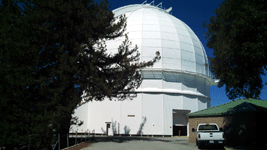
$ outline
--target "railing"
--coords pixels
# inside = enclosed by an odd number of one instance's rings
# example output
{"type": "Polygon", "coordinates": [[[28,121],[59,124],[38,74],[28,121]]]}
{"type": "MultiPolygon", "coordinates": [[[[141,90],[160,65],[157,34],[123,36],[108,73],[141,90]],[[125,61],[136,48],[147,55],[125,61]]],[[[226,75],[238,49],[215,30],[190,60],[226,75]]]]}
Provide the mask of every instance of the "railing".
{"type": "Polygon", "coordinates": [[[72,134],[66,134],[65,136],[60,136],[60,135],[59,133],[58,135],[58,139],[55,144],[53,148],[53,150],[57,149],[55,148],[58,147],[58,150],[60,150],[62,146],[62,148],[67,148],[71,146],[77,146],[77,144],[84,142],[89,140],[90,136],[90,132],[84,132],[78,133],[76,130],[76,133],[72,134]],[[64,140],[65,139],[61,139],[59,138],[65,137],[66,135],[66,139],[65,140],[67,140],[66,143],[67,141],[67,145],[63,145],[63,146],[60,144],[62,140],[64,140]],[[70,139],[72,139],[71,143],[70,140],[70,139]],[[73,140],[74,138],[74,142],[73,140]]]}

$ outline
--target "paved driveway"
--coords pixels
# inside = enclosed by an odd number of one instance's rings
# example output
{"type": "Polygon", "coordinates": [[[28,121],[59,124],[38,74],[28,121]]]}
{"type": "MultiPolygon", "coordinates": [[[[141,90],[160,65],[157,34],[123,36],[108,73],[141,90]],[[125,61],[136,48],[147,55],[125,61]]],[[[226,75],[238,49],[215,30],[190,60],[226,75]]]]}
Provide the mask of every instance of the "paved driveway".
{"type": "Polygon", "coordinates": [[[96,137],[95,143],[88,147],[83,149],[84,150],[198,150],[197,146],[193,143],[188,143],[188,138],[168,137],[161,137],[163,138],[155,137],[96,137]]]}

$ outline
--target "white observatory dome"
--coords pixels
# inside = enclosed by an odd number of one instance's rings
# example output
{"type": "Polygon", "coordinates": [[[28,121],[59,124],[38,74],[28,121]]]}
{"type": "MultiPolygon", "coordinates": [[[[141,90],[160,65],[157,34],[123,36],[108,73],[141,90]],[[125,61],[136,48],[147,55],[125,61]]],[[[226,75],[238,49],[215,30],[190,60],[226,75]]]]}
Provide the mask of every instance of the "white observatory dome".
{"type": "MultiPolygon", "coordinates": [[[[132,100],[128,99],[121,101],[111,101],[107,98],[102,101],[91,101],[77,108],[74,115],[85,122],[80,127],[73,127],[72,132],[89,131],[94,134],[121,135],[152,135],[175,136],[181,130],[181,135],[185,135],[189,136],[189,123],[186,114],[205,109],[210,107],[210,86],[216,84],[209,75],[208,60],[202,44],[196,35],[186,24],[169,13],[170,9],[165,10],[149,4],[137,4],[135,5],[130,5],[118,8],[113,11],[116,17],[125,14],[127,18],[127,24],[126,31],[132,44],[129,48],[134,48],[137,44],[141,62],[152,60],[155,56],[156,51],[160,52],[161,59],[151,67],[142,69],[142,82],[136,91],[137,95],[132,100]]],[[[118,53],[118,48],[126,38],[124,36],[116,39],[106,41],[107,47],[107,51],[112,54],[118,53]]]]}
{"type": "MultiPolygon", "coordinates": [[[[132,48],[136,45],[138,46],[138,50],[141,54],[140,59],[142,61],[147,61],[152,60],[155,56],[155,52],[159,51],[161,56],[161,60],[159,62],[155,63],[153,67],[149,69],[143,69],[143,75],[147,76],[148,74],[144,72],[144,70],[149,70],[153,72],[164,71],[186,72],[195,74],[195,73],[204,75],[209,76],[209,72],[208,65],[208,61],[205,50],[202,44],[198,38],[195,34],[184,22],[180,20],[168,13],[168,9],[167,11],[155,6],[148,4],[136,4],[122,7],[114,10],[115,17],[125,14],[127,18],[127,24],[126,33],[128,32],[129,39],[132,43],[132,48]]],[[[107,49],[112,52],[116,53],[119,45],[121,44],[125,37],[110,41],[107,42],[107,49]]]]}

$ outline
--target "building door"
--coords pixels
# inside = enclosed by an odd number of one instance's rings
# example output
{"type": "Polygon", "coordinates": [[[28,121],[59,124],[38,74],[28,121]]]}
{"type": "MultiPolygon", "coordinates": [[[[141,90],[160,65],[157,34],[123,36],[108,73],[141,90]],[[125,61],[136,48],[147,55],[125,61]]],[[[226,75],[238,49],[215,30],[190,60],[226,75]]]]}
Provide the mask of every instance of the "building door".
{"type": "Polygon", "coordinates": [[[179,136],[179,132],[180,132],[180,136],[187,136],[187,126],[175,126],[174,124],[173,129],[173,136],[179,136]]]}
{"type": "Polygon", "coordinates": [[[106,122],[106,135],[108,135],[110,128],[110,122],[106,122]]]}
{"type": "Polygon", "coordinates": [[[178,136],[180,132],[180,136],[187,136],[188,132],[187,129],[188,121],[188,117],[185,115],[191,111],[189,110],[173,110],[173,136],[178,136]]]}

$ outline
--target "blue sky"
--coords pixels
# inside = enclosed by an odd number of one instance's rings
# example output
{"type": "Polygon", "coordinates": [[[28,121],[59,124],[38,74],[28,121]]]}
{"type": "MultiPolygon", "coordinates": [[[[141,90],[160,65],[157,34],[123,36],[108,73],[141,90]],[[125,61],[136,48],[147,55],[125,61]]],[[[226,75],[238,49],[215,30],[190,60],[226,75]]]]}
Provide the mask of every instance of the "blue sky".
{"type": "MultiPolygon", "coordinates": [[[[204,38],[204,35],[207,30],[206,28],[202,28],[204,20],[207,24],[209,22],[210,18],[210,17],[215,16],[214,10],[225,0],[156,0],[153,5],[157,5],[162,2],[162,7],[166,9],[167,9],[172,6],[172,9],[171,14],[186,23],[195,33],[201,41],[205,49],[207,54],[209,57],[213,57],[213,50],[208,48],[206,45],[208,40],[204,38]]],[[[228,98],[225,93],[225,87],[218,88],[217,86],[212,86],[210,89],[211,103],[211,107],[226,103],[231,102],[228,98]]],[[[109,1],[111,5],[111,10],[127,5],[134,4],[140,4],[144,2],[146,0],[109,0],[109,1]]],[[[262,90],[261,99],[267,100],[267,86],[264,86],[264,89],[262,90]]],[[[262,78],[264,82],[267,82],[267,78],[266,76],[262,78]]],[[[152,1],[152,0],[148,0],[147,3],[153,2],[152,1]]]]}

